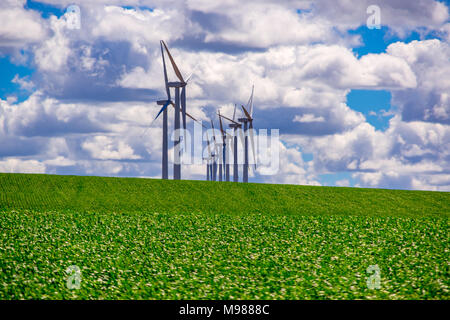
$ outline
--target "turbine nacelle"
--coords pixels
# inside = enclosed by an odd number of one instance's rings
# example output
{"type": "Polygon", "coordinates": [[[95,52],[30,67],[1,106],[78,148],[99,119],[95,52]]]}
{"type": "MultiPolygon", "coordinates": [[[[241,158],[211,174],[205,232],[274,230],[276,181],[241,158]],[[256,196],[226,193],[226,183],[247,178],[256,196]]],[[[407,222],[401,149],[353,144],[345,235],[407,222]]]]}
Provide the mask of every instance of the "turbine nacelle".
{"type": "Polygon", "coordinates": [[[167,103],[172,103],[172,101],[170,100],[158,100],[157,103],[157,105],[165,105],[167,103]]]}
{"type": "Polygon", "coordinates": [[[168,82],[168,86],[170,87],[177,88],[181,88],[186,86],[188,84],[185,82],[168,82]]]}

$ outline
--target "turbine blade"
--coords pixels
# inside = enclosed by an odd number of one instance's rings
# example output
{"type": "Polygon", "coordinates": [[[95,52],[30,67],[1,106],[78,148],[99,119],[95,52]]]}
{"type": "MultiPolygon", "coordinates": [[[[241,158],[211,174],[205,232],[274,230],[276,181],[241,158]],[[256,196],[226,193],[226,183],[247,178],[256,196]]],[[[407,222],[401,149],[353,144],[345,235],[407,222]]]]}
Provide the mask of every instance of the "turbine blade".
{"type": "Polygon", "coordinates": [[[253,157],[255,164],[254,162],[254,167],[256,171],[256,163],[257,161],[255,151],[254,137],[253,126],[253,122],[254,121],[250,120],[249,129],[250,142],[251,144],[253,157]]]}
{"type": "Polygon", "coordinates": [[[197,120],[192,116],[188,113],[186,111],[186,116],[188,117],[194,121],[199,122],[198,120],[197,120]]]}
{"type": "Polygon", "coordinates": [[[167,46],[163,40],[162,42],[167,52],[173,68],[175,73],[179,80],[183,83],[185,83],[185,82],[171,54],[167,46]]]}
{"type": "Polygon", "coordinates": [[[220,129],[224,140],[226,135],[226,134],[224,130],[223,129],[222,119],[220,114],[220,110],[218,110],[219,119],[220,129]]]}
{"type": "Polygon", "coordinates": [[[208,135],[208,131],[206,131],[207,145],[208,149],[209,157],[211,157],[212,151],[211,153],[210,140],[208,135]]]}
{"type": "Polygon", "coordinates": [[[232,135],[231,135],[224,130],[223,128],[222,117],[227,118],[225,117],[220,114],[220,109],[218,113],[219,117],[220,129],[222,133],[225,144],[226,142],[227,136],[232,137],[232,135]]]}
{"type": "Polygon", "coordinates": [[[192,72],[187,78],[185,82],[187,84],[190,80],[193,74],[192,72]]]}
{"type": "MultiPolygon", "coordinates": [[[[186,111],[186,116],[193,120],[193,121],[197,121],[196,122],[201,124],[203,128],[206,128],[206,126],[204,125],[198,120],[194,117],[188,113],[186,111]]],[[[170,102],[173,107],[174,108],[175,108],[175,104],[172,102],[170,102]]]]}
{"type": "Polygon", "coordinates": [[[250,110],[250,114],[251,114],[253,101],[254,85],[252,87],[252,91],[249,99],[247,103],[246,108],[248,110],[250,110]]]}
{"type": "Polygon", "coordinates": [[[216,140],[214,125],[213,121],[214,120],[210,119],[211,123],[211,126],[213,130],[213,137],[214,145],[215,157],[217,157],[218,152],[219,152],[216,140]]]}
{"type": "MultiPolygon", "coordinates": [[[[196,121],[198,121],[196,119],[191,116],[187,113],[186,114],[187,116],[196,121]]],[[[171,101],[170,103],[175,110],[175,104],[171,101]]],[[[180,114],[182,112],[181,108],[180,110],[180,114]]]]}
{"type": "Polygon", "coordinates": [[[154,119],[153,121],[155,121],[159,116],[167,107],[171,102],[169,99],[163,106],[160,110],[157,115],[154,119]]]}
{"type": "MultiPolygon", "coordinates": [[[[186,116],[190,118],[194,121],[196,121],[196,122],[201,124],[203,128],[206,128],[206,126],[205,126],[199,121],[191,115],[190,114],[186,112],[186,116]]],[[[175,108],[175,104],[172,102],[169,103],[173,106],[174,110],[175,108]]]]}
{"type": "Polygon", "coordinates": [[[239,123],[223,115],[219,116],[235,124],[239,124],[239,123]]]}
{"type": "Polygon", "coordinates": [[[147,131],[153,124],[159,116],[167,107],[167,106],[172,102],[168,100],[163,106],[160,110],[157,115],[152,121],[149,125],[143,132],[141,135],[141,137],[144,136],[147,131]]]}
{"type": "Polygon", "coordinates": [[[160,42],[162,58],[163,62],[164,77],[166,90],[167,95],[167,99],[170,100],[171,100],[170,93],[170,89],[168,85],[168,79],[166,66],[165,61],[165,59],[163,47],[163,41],[161,40],[160,42]]]}
{"type": "Polygon", "coordinates": [[[244,106],[242,104],[242,108],[245,114],[249,121],[250,120],[251,122],[252,119],[250,115],[244,106]]]}
{"type": "Polygon", "coordinates": [[[245,140],[242,128],[240,128],[236,129],[238,130],[239,137],[242,145],[244,148],[245,144],[245,140]]]}
{"type": "Polygon", "coordinates": [[[211,125],[213,132],[213,136],[214,146],[216,143],[215,131],[214,126],[213,121],[214,120],[210,119],[211,123],[211,125]]]}
{"type": "Polygon", "coordinates": [[[184,85],[181,90],[181,108],[183,127],[183,136],[185,151],[187,148],[187,142],[185,136],[184,136],[186,132],[187,127],[186,126],[186,94],[185,90],[186,88],[184,85]]]}
{"type": "Polygon", "coordinates": [[[249,112],[251,117],[252,117],[253,113],[253,102],[254,88],[254,84],[252,87],[251,101],[250,108],[249,112]]]}
{"type": "Polygon", "coordinates": [[[235,105],[233,115],[233,120],[232,121],[234,122],[236,111],[236,103],[235,105]]]}

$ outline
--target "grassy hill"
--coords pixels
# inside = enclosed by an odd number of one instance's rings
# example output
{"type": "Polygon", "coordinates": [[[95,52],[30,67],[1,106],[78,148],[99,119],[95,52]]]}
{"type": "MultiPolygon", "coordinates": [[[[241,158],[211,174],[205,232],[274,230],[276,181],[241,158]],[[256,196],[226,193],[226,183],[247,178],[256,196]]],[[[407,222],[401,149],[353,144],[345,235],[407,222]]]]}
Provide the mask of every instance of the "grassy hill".
{"type": "Polygon", "coordinates": [[[0,299],[36,298],[107,299],[129,298],[140,299],[319,299],[330,298],[449,299],[449,233],[450,193],[435,192],[258,184],[193,181],[169,181],[146,179],[10,174],[0,174],[0,299]],[[68,289],[66,269],[72,265],[79,266],[82,276],[80,289],[68,289]],[[366,282],[372,273],[366,269],[373,264],[380,267],[381,289],[369,289],[366,282]]]}
{"type": "Polygon", "coordinates": [[[119,178],[18,174],[0,174],[0,209],[67,210],[109,212],[113,211],[120,212],[144,211],[153,212],[176,213],[189,212],[245,214],[249,213],[280,214],[336,214],[396,216],[435,216],[450,215],[450,193],[442,192],[393,190],[333,187],[302,186],[292,185],[248,184],[227,182],[181,181],[132,178],[119,178]]]}

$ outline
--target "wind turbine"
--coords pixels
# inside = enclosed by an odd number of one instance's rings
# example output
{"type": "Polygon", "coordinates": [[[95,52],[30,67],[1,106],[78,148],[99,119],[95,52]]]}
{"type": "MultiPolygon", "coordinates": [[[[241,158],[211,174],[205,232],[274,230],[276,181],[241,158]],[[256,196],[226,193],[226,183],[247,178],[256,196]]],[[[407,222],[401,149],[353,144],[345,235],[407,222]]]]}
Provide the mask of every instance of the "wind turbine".
{"type": "Polygon", "coordinates": [[[254,86],[253,84],[251,95],[247,104],[247,108],[242,105],[242,109],[245,115],[245,117],[237,119],[244,124],[245,141],[244,146],[244,155],[243,178],[243,182],[248,182],[249,159],[248,156],[248,136],[250,135],[251,143],[252,148],[253,158],[255,162],[255,170],[256,168],[256,163],[254,143],[253,130],[253,119],[252,115],[253,109],[253,102],[254,86]],[[250,134],[248,132],[250,130],[250,134]]]}
{"type": "Polygon", "coordinates": [[[167,106],[170,104],[175,108],[175,125],[174,127],[177,133],[177,138],[174,143],[174,179],[181,179],[180,148],[180,138],[178,134],[180,126],[180,111],[182,114],[184,133],[186,129],[186,115],[195,121],[198,121],[186,112],[186,94],[185,89],[191,75],[185,82],[176,64],[173,59],[167,46],[162,39],[160,43],[163,64],[165,87],[166,87],[167,99],[157,101],[157,104],[162,106],[152,123],[163,113],[163,128],[162,151],[162,179],[168,179],[168,121],[167,106]],[[180,82],[169,82],[168,79],[164,50],[164,48],[168,55],[175,73],[180,80],[180,82]],[[171,87],[175,88],[175,104],[171,99],[170,89],[171,87]],[[180,87],[181,89],[181,98],[180,95],[180,87]],[[181,110],[180,107],[180,99],[181,101],[181,110]]]}
{"type": "MultiPolygon", "coordinates": [[[[222,134],[222,159],[224,174],[224,180],[228,182],[230,181],[230,177],[229,158],[229,153],[227,147],[228,138],[229,134],[223,129],[222,117],[220,113],[220,110],[218,110],[219,122],[220,126],[220,130],[222,134]]],[[[219,170],[220,172],[220,168],[219,166],[219,170]]]]}
{"type": "Polygon", "coordinates": [[[203,158],[207,160],[207,166],[206,164],[207,170],[207,175],[206,173],[207,179],[207,181],[212,181],[212,172],[210,162],[212,158],[212,154],[211,150],[209,137],[207,132],[206,130],[207,144],[208,152],[208,156],[209,157],[203,158]]]}
{"type": "Polygon", "coordinates": [[[162,179],[168,179],[168,123],[168,119],[167,106],[173,103],[171,99],[169,83],[168,81],[167,72],[163,47],[163,42],[161,39],[160,43],[163,65],[165,86],[167,95],[167,100],[161,100],[157,101],[157,105],[162,105],[162,107],[158,113],[153,121],[157,119],[162,112],[163,114],[163,128],[162,151],[162,179]]]}
{"type": "Polygon", "coordinates": [[[235,106],[233,114],[233,119],[231,119],[225,116],[221,115],[221,117],[229,121],[230,122],[229,127],[234,129],[234,147],[233,156],[234,160],[233,167],[233,180],[234,182],[238,182],[238,147],[237,134],[238,130],[242,127],[242,125],[234,120],[235,119],[236,109],[236,103],[235,106]]]}
{"type": "Polygon", "coordinates": [[[180,125],[180,110],[182,114],[183,128],[185,133],[186,129],[186,86],[189,80],[185,81],[168,48],[164,41],[160,40],[165,49],[167,53],[175,74],[179,80],[175,82],[168,82],[166,86],[175,88],[175,120],[174,129],[176,133],[174,144],[174,179],[177,180],[181,179],[180,142],[180,137],[179,133],[180,125]],[[181,108],[179,107],[181,102],[181,108]],[[180,87],[181,89],[181,95],[180,92],[180,87]]]}
{"type": "MultiPolygon", "coordinates": [[[[214,126],[213,120],[211,118],[211,127],[213,131],[213,140],[214,154],[212,166],[213,166],[213,173],[214,181],[218,180],[217,179],[217,173],[218,169],[217,162],[218,155],[220,154],[217,149],[218,144],[216,141],[215,131],[214,126]]],[[[222,181],[222,166],[219,160],[219,182],[220,181],[222,181]]],[[[219,156],[219,158],[220,160],[220,156],[219,156]]]]}

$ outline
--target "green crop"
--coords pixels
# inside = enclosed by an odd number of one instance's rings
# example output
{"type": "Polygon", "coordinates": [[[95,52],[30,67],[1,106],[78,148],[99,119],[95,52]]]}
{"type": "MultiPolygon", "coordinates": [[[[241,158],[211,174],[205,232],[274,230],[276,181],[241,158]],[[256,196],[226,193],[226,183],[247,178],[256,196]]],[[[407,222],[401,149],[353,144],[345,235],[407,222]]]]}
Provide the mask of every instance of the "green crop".
{"type": "Polygon", "coordinates": [[[388,190],[267,185],[139,179],[0,174],[0,299],[350,299],[449,299],[449,193],[388,190]],[[69,289],[66,284],[68,277],[65,270],[74,264],[81,269],[80,289],[69,289]],[[370,274],[366,269],[371,265],[379,265],[381,289],[369,289],[366,282],[370,274]]]}

